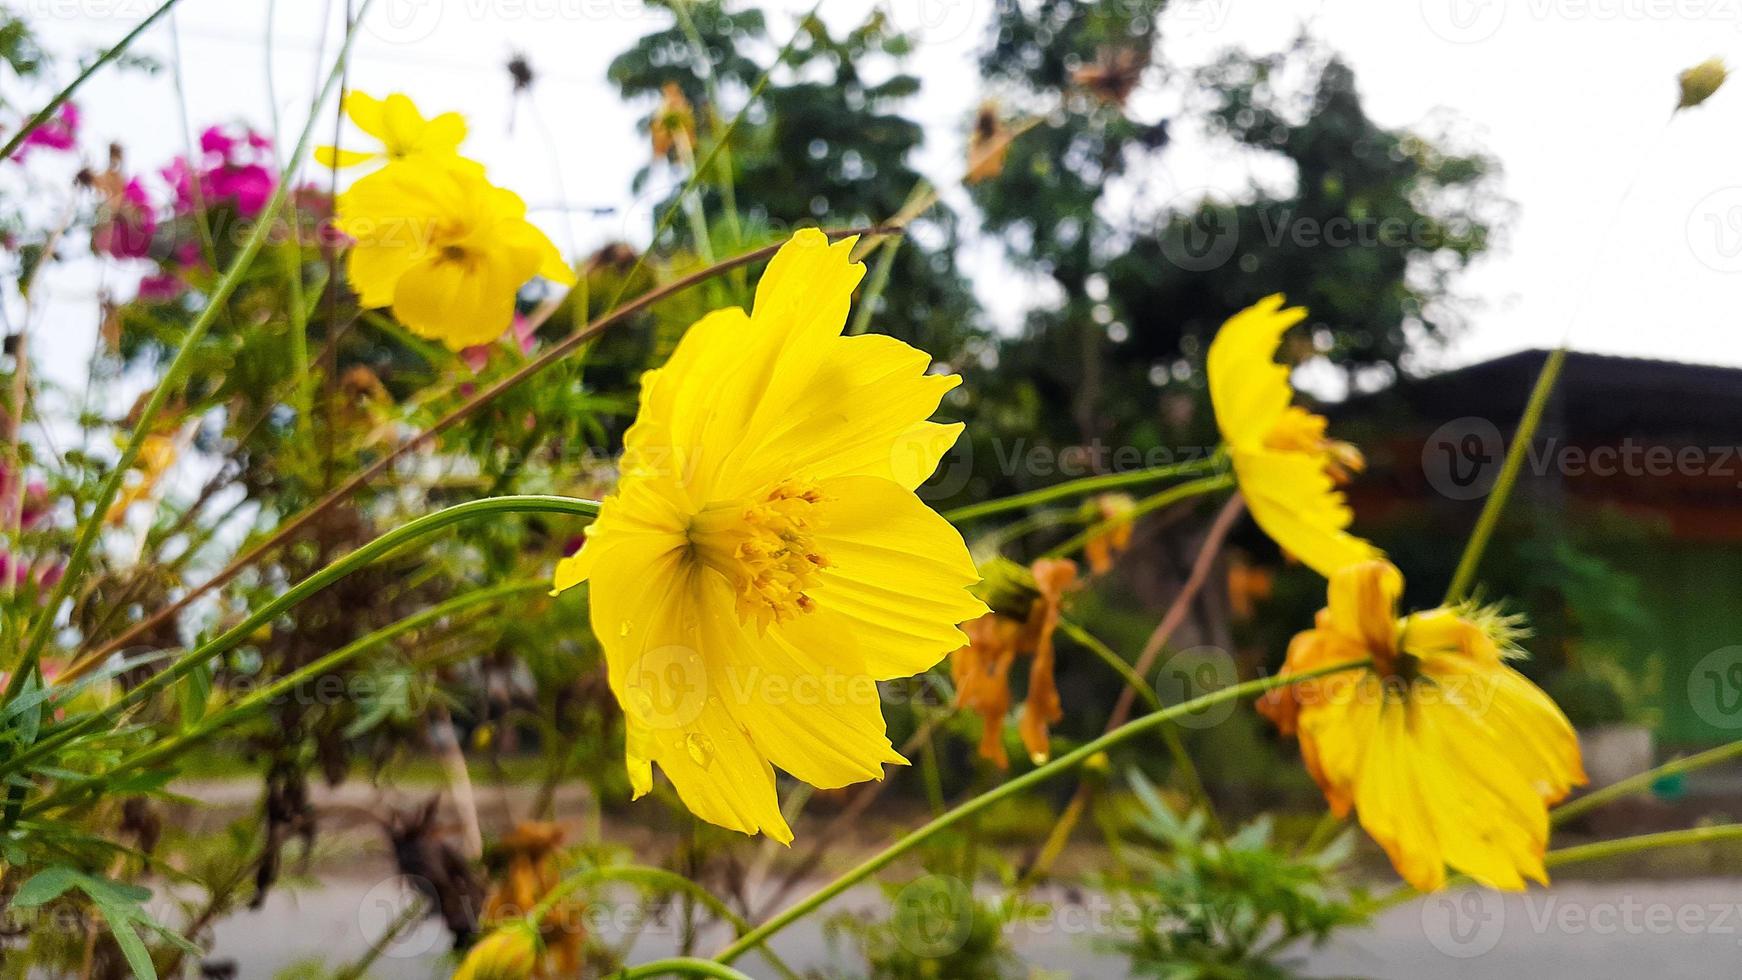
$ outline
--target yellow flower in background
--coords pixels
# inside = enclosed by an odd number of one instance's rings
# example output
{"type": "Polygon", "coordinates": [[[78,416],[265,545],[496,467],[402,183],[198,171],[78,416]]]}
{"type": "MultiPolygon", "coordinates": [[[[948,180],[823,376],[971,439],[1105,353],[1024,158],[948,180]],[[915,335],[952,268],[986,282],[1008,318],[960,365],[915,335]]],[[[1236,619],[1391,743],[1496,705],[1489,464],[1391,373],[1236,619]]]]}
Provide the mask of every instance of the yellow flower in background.
{"type": "Polygon", "coordinates": [[[1346,532],[1353,515],[1335,484],[1363,466],[1360,454],[1353,446],[1327,439],[1325,419],[1294,405],[1288,368],[1275,360],[1284,333],[1307,315],[1302,307],[1283,309],[1283,297],[1277,293],[1232,316],[1219,330],[1208,353],[1209,386],[1218,426],[1230,452],[1236,478],[1254,519],[1278,545],[1327,578],[1343,567],[1381,555],[1373,545],[1346,532]]]}
{"type": "Polygon", "coordinates": [[[332,146],[317,147],[313,158],[322,166],[345,168],[376,160],[391,162],[421,157],[446,160],[482,172],[482,166],[458,156],[458,147],[467,134],[467,125],[460,113],[448,112],[426,119],[407,95],[392,93],[383,100],[358,91],[346,93],[343,111],[359,129],[380,141],[381,149],[371,152],[348,150],[332,146]]]}
{"type": "Polygon", "coordinates": [[[487,935],[472,947],[452,976],[452,980],[525,980],[532,976],[538,964],[538,941],[532,927],[523,921],[502,927],[487,935]]]}
{"type": "Polygon", "coordinates": [[[1418,890],[1432,891],[1445,885],[1447,865],[1490,887],[1521,891],[1527,878],[1547,884],[1544,856],[1549,830],[1547,807],[1585,780],[1575,731],[1553,700],[1505,662],[1518,655],[1512,622],[1487,610],[1442,607],[1397,618],[1404,579],[1395,567],[1380,559],[1345,567],[1330,578],[1327,607],[1319,612],[1315,628],[1297,635],[1290,645],[1282,676],[1371,656],[1373,667],[1334,674],[1270,692],[1258,706],[1286,734],[1298,734],[1304,761],[1338,817],[1355,810],[1363,827],[1385,850],[1400,875],[1418,890]]]}
{"type": "Polygon", "coordinates": [[[758,286],[752,314],[737,308],[714,311],[690,327],[663,368],[644,374],[637,420],[626,435],[620,485],[605,501],[581,551],[556,567],[557,590],[590,580],[590,622],[606,653],[610,685],[625,710],[628,772],[637,797],[651,789],[653,763],[660,765],[691,812],[722,827],[792,840],[776,799],[773,766],[824,790],[882,777],[884,764],[905,764],[887,738],[875,681],[923,673],[965,641],[958,625],[987,611],[966,589],[979,579],[962,537],[914,494],[962,428],[926,421],[959,378],[927,373],[930,356],[888,336],[841,336],[863,265],[849,260],[854,238],[831,245],[820,231],[804,229],[777,252],[758,286]]]}
{"type": "Polygon", "coordinates": [[[1105,529],[1091,535],[1084,544],[1084,555],[1093,573],[1099,575],[1110,571],[1116,559],[1129,549],[1134,532],[1134,514],[1138,503],[1127,493],[1103,493],[1085,503],[1085,509],[1098,525],[1105,525],[1105,529]]]}
{"type": "Polygon", "coordinates": [[[493,342],[511,325],[518,290],[536,275],[572,285],[574,274],[550,240],[525,219],[526,205],[516,194],[488,183],[478,172],[424,159],[405,159],[360,179],[337,199],[338,227],[353,239],[347,262],[348,279],[364,308],[391,307],[394,316],[419,336],[439,340],[453,350],[493,342]]]}

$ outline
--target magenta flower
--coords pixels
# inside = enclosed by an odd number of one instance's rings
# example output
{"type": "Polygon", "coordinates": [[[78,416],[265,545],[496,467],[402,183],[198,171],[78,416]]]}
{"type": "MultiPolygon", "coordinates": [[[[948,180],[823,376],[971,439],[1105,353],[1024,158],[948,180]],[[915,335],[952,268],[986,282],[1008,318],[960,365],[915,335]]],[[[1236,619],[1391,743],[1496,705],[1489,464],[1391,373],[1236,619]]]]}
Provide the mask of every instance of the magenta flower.
{"type": "Polygon", "coordinates": [[[40,147],[59,152],[73,151],[77,144],[77,136],[81,116],[76,104],[69,101],[62,105],[57,117],[48,120],[27,135],[15,155],[21,162],[30,149],[40,147]]]}
{"type": "Polygon", "coordinates": [[[119,198],[109,202],[104,218],[94,230],[92,246],[94,251],[117,258],[143,258],[147,256],[157,224],[150,199],[143,185],[138,178],[132,178],[125,186],[119,198]]]}

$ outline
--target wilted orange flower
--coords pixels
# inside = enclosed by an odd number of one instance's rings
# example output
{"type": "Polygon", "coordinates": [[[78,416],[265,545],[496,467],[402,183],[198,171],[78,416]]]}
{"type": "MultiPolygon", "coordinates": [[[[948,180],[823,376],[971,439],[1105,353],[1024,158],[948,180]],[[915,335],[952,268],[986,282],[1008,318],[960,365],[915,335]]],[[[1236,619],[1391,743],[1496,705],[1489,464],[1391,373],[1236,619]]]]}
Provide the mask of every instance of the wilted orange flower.
{"type": "Polygon", "coordinates": [[[667,82],[663,87],[663,100],[649,121],[649,129],[655,158],[669,158],[678,147],[694,147],[696,132],[693,108],[676,82],[667,82]]]}
{"type": "Polygon", "coordinates": [[[1043,764],[1050,756],[1049,726],[1062,718],[1062,708],[1056,686],[1054,639],[1065,593],[1077,583],[1077,565],[1068,559],[1039,559],[1029,568],[1030,582],[1003,581],[1000,586],[1016,594],[992,601],[995,610],[963,625],[970,642],[951,656],[951,674],[957,690],[956,707],[974,711],[982,717],[982,737],[977,752],[1001,769],[1010,763],[1003,745],[1003,724],[1012,703],[1007,677],[1018,653],[1031,656],[1028,690],[1017,729],[1034,764],[1043,764]],[[1010,609],[1025,606],[1027,610],[1018,618],[1010,609]]]}
{"type": "Polygon", "coordinates": [[[1129,46],[1116,47],[1102,46],[1098,50],[1094,61],[1076,68],[1072,73],[1072,81],[1108,105],[1123,106],[1136,87],[1149,60],[1149,51],[1129,46]]]}
{"type": "Polygon", "coordinates": [[[998,177],[1002,172],[1008,152],[1011,134],[1000,119],[995,102],[985,101],[977,110],[968,145],[968,167],[963,180],[970,184],[998,177]]]}
{"type": "Polygon", "coordinates": [[[1132,513],[1136,508],[1136,502],[1130,495],[1122,493],[1107,493],[1099,495],[1089,502],[1098,522],[1106,525],[1105,529],[1091,536],[1084,544],[1084,553],[1093,574],[1103,574],[1110,570],[1115,560],[1129,548],[1134,529],[1132,513]]]}
{"type": "Polygon", "coordinates": [[[1257,566],[1237,557],[1230,564],[1228,570],[1228,588],[1231,611],[1236,619],[1249,620],[1255,615],[1257,603],[1271,597],[1274,584],[1274,575],[1270,569],[1257,566]]]}
{"type": "MultiPolygon", "coordinates": [[[[481,921],[488,926],[499,926],[524,917],[562,881],[561,848],[565,833],[558,824],[536,821],[523,821],[499,843],[507,859],[505,872],[487,897],[481,921]]],[[[578,901],[565,900],[554,907],[540,924],[539,933],[544,952],[542,965],[554,976],[575,976],[579,970],[584,936],[578,901]]]]}

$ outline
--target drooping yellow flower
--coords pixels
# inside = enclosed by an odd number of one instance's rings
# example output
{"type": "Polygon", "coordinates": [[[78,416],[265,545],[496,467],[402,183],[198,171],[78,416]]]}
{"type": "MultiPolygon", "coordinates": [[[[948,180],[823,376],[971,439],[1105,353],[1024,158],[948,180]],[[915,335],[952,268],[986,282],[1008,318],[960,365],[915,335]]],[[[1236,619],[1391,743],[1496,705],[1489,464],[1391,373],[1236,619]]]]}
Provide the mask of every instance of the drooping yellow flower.
{"type": "Polygon", "coordinates": [[[470,169],[482,169],[477,163],[459,158],[457,149],[467,134],[467,125],[460,113],[448,112],[426,119],[408,96],[400,93],[389,94],[383,101],[360,91],[347,92],[343,105],[344,112],[359,129],[380,141],[381,149],[374,151],[355,151],[332,146],[317,146],[313,158],[322,166],[345,168],[380,159],[390,162],[423,157],[452,162],[470,169]]]}
{"type": "Polygon", "coordinates": [[[1270,692],[1258,706],[1286,734],[1297,734],[1306,765],[1337,816],[1355,810],[1363,827],[1385,850],[1400,875],[1418,890],[1431,891],[1444,886],[1448,865],[1490,887],[1521,891],[1527,878],[1547,884],[1544,856],[1549,830],[1547,807],[1585,780],[1575,731],[1551,698],[1505,662],[1518,654],[1510,622],[1486,610],[1442,607],[1397,618],[1403,580],[1397,569],[1381,559],[1345,567],[1330,578],[1327,607],[1319,612],[1315,627],[1296,636],[1289,648],[1283,676],[1371,656],[1372,668],[1337,673],[1270,692]]]}
{"type": "Polygon", "coordinates": [[[424,159],[405,158],[359,180],[337,198],[338,227],[353,239],[347,262],[348,279],[364,308],[391,307],[395,317],[420,336],[436,339],[455,351],[496,340],[511,325],[517,291],[536,275],[571,285],[574,275],[550,239],[525,219],[525,203],[514,193],[492,185],[477,172],[424,159]]]}
{"type": "Polygon", "coordinates": [[[1238,483],[1254,519],[1281,547],[1327,578],[1345,566],[1380,555],[1373,545],[1346,532],[1353,515],[1335,484],[1363,465],[1355,447],[1327,439],[1325,419],[1294,405],[1289,369],[1275,360],[1283,334],[1307,315],[1302,307],[1283,309],[1283,297],[1277,293],[1232,316],[1220,329],[1208,353],[1209,385],[1218,425],[1228,447],[1238,483]]]}
{"type": "Polygon", "coordinates": [[[914,494],[962,428],[926,421],[959,378],[926,373],[929,356],[885,335],[841,336],[852,294],[865,270],[850,258],[853,238],[832,244],[817,230],[803,230],[780,249],[759,284],[751,314],[736,308],[714,311],[690,327],[663,368],[644,374],[638,418],[626,435],[621,478],[578,553],[557,566],[557,590],[590,580],[590,621],[606,653],[609,681],[626,714],[628,774],[637,797],[649,791],[656,762],[691,811],[714,824],[789,842],[792,835],[777,806],[773,766],[824,790],[883,776],[883,765],[905,763],[887,740],[876,681],[924,672],[964,641],[958,625],[987,611],[966,589],[979,579],[961,535],[914,494]]]}
{"type": "Polygon", "coordinates": [[[494,930],[474,945],[464,958],[452,976],[452,980],[529,980],[538,964],[538,941],[534,930],[528,923],[516,922],[494,930]]]}

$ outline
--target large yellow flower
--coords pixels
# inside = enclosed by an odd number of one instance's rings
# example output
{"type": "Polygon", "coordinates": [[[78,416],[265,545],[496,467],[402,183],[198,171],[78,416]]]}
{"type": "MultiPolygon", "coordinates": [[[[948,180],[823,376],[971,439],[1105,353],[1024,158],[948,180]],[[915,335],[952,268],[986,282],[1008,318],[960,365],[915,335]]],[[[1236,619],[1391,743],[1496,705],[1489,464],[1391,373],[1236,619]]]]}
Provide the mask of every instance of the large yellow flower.
{"type": "Polygon", "coordinates": [[[1547,807],[1585,780],[1575,730],[1550,698],[1505,662],[1517,652],[1509,622],[1484,610],[1442,607],[1397,618],[1403,580],[1397,569],[1381,559],[1345,567],[1330,578],[1327,607],[1319,612],[1315,628],[1297,635],[1289,648],[1283,676],[1370,657],[1372,668],[1338,673],[1271,692],[1258,705],[1286,734],[1298,734],[1304,761],[1338,817],[1355,810],[1363,827],[1386,851],[1401,877],[1426,892],[1444,886],[1447,865],[1490,887],[1521,891],[1527,878],[1547,884],[1544,855],[1549,829],[1547,807]]]}
{"type": "Polygon", "coordinates": [[[966,641],[957,625],[987,612],[965,589],[979,579],[961,535],[914,494],[962,428],[926,421],[959,378],[927,373],[929,355],[886,336],[840,336],[863,265],[849,260],[852,238],[830,245],[822,233],[805,229],[779,250],[758,286],[751,315],[737,308],[715,311],[691,326],[664,367],[643,375],[639,415],[626,436],[620,484],[604,503],[581,551],[557,566],[557,590],[590,580],[590,619],[607,657],[610,683],[626,714],[628,772],[637,797],[649,791],[656,762],[693,813],[720,826],[791,841],[777,803],[773,765],[814,786],[832,788],[882,776],[885,763],[904,764],[886,737],[876,681],[924,672],[966,641]]]}
{"type": "Polygon", "coordinates": [[[525,203],[514,193],[492,185],[476,171],[426,159],[404,159],[359,180],[337,198],[338,227],[354,240],[348,256],[347,274],[363,308],[391,307],[395,317],[418,335],[439,340],[455,351],[496,340],[511,324],[517,290],[537,274],[570,285],[574,274],[550,240],[525,219],[525,203]]]}
{"type": "Polygon", "coordinates": [[[1367,542],[1346,532],[1353,515],[1335,484],[1363,464],[1355,447],[1325,438],[1325,419],[1294,405],[1288,369],[1275,360],[1283,334],[1307,315],[1302,307],[1283,309],[1283,296],[1272,295],[1231,317],[1219,331],[1208,353],[1209,385],[1218,425],[1231,454],[1236,477],[1255,521],[1284,549],[1326,577],[1347,565],[1376,557],[1381,553],[1367,542]]]}
{"type": "Polygon", "coordinates": [[[348,150],[332,146],[318,146],[313,157],[322,166],[345,168],[380,159],[391,162],[420,157],[445,160],[481,171],[482,167],[471,161],[460,161],[457,150],[467,133],[467,123],[459,113],[448,112],[426,119],[407,95],[394,93],[381,100],[360,91],[346,93],[343,105],[344,112],[359,129],[380,141],[381,149],[371,152],[348,150]]]}

